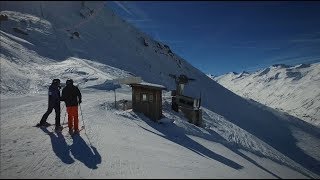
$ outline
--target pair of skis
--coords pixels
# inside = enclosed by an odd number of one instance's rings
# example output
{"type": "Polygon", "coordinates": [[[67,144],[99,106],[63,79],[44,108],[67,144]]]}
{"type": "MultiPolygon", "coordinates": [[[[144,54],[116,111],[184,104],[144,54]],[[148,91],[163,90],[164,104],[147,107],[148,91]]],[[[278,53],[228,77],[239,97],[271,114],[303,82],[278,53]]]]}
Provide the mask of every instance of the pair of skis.
{"type": "MultiPolygon", "coordinates": [[[[39,124],[38,124],[33,127],[39,127],[37,128],[43,127],[47,128],[48,127],[53,126],[56,124],[51,124],[46,122],[46,124],[40,126],[39,124]]],[[[62,129],[60,130],[55,130],[53,127],[52,130],[54,132],[63,132],[61,131],[69,126],[63,126],[63,125],[67,125],[67,123],[63,123],[62,126],[62,129]]],[[[70,133],[68,133],[72,136],[76,134],[78,134],[86,127],[82,126],[81,127],[78,131],[78,133],[73,133],[75,132],[70,133]]]]}
{"type": "MultiPolygon", "coordinates": [[[[80,135],[80,133],[84,128],[84,126],[80,126],[82,127],[78,130],[79,131],[75,133],[73,130],[71,134],[70,130],[69,133],[71,136],[77,135],[80,135]]],[[[64,129],[64,128],[63,127],[63,129],[64,129]]],[[[62,131],[62,130],[61,129],[61,131],[62,131]]]]}

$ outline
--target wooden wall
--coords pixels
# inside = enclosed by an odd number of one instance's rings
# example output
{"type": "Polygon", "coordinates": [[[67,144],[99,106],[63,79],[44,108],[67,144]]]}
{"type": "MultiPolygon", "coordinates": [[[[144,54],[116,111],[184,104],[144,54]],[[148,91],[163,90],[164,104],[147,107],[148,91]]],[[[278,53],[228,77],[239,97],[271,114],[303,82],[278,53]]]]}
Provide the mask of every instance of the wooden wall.
{"type": "Polygon", "coordinates": [[[133,86],[132,89],[132,105],[133,111],[140,112],[144,113],[146,116],[155,121],[161,119],[162,115],[162,91],[158,89],[152,89],[144,87],[139,87],[133,86]]]}

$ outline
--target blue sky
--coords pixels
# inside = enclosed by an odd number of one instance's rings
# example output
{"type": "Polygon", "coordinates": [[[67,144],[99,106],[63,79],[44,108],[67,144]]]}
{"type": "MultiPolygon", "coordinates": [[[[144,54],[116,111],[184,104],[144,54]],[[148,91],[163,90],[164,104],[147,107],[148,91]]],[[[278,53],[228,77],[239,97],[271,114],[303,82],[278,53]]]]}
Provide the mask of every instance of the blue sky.
{"type": "Polygon", "coordinates": [[[107,3],[116,13],[139,29],[148,34],[155,39],[169,45],[174,52],[202,71],[207,74],[220,75],[229,72],[253,71],[273,65],[282,63],[292,65],[303,63],[320,62],[320,2],[312,1],[293,1],[289,2],[267,1],[152,1],[114,1],[107,3]]]}

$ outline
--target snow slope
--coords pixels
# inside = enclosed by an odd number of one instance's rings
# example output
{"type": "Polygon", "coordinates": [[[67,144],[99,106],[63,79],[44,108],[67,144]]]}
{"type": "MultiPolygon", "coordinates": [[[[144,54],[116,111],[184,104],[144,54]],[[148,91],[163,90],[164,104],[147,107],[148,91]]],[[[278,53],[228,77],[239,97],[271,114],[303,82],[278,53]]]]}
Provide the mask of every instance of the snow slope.
{"type": "MultiPolygon", "coordinates": [[[[164,44],[153,40],[148,36],[142,33],[116,16],[110,10],[106,9],[103,2],[85,2],[85,8],[81,8],[81,2],[65,2],[61,3],[51,2],[26,2],[6,3],[2,2],[3,13],[9,15],[9,21],[4,21],[2,31],[14,33],[12,27],[18,27],[28,33],[28,35],[22,35],[28,43],[25,48],[30,48],[35,51],[40,55],[58,61],[62,61],[71,57],[79,57],[83,59],[88,59],[99,62],[128,71],[137,76],[145,77],[145,81],[156,82],[174,88],[174,80],[168,81],[168,74],[185,73],[189,75],[194,74],[201,74],[201,72],[176,55],[170,52],[170,48],[164,44]],[[94,14],[84,19],[78,13],[87,8],[94,9],[94,14]],[[70,35],[74,32],[79,32],[80,38],[70,35]],[[143,45],[145,40],[148,44],[148,46],[143,45]],[[158,67],[166,67],[164,70],[158,67]],[[10,11],[12,9],[17,11],[10,11]]],[[[9,52],[5,49],[3,54],[7,55],[9,52]]]]}
{"type": "MultiPolygon", "coordinates": [[[[85,2],[85,6],[80,2],[0,2],[0,13],[8,16],[8,21],[1,21],[1,137],[1,178],[178,178],[320,178],[320,154],[318,150],[320,146],[320,133],[319,128],[311,126],[301,120],[254,102],[242,98],[212,80],[177,55],[171,52],[168,46],[155,41],[118,17],[101,2],[85,2]],[[163,112],[164,116],[158,124],[138,113],[114,109],[114,95],[113,88],[104,84],[110,80],[135,75],[150,83],[162,84],[170,90],[175,88],[174,81],[167,75],[171,74],[184,74],[197,80],[186,86],[186,94],[198,98],[201,90],[204,124],[201,128],[188,123],[181,113],[171,111],[171,102],[170,91],[163,91],[163,112]],[[52,132],[52,127],[41,129],[33,127],[40,119],[47,107],[47,88],[53,78],[60,78],[64,83],[67,78],[73,78],[83,94],[83,102],[80,109],[80,123],[85,126],[80,137],[71,138],[64,129],[61,134],[52,132]],[[72,33],[79,32],[79,37],[72,33]]],[[[131,88],[122,84],[117,91],[117,99],[131,99],[131,88]]],[[[48,117],[48,122],[54,123],[54,112],[48,117]]],[[[65,122],[65,109],[62,108],[61,120],[65,122]]]]}
{"type": "Polygon", "coordinates": [[[279,65],[274,65],[264,69],[251,73],[243,72],[239,74],[230,73],[214,78],[213,79],[225,87],[237,94],[245,98],[250,98],[263,104],[290,114],[319,127],[320,125],[320,63],[315,63],[313,64],[300,64],[295,66],[279,65]]]}

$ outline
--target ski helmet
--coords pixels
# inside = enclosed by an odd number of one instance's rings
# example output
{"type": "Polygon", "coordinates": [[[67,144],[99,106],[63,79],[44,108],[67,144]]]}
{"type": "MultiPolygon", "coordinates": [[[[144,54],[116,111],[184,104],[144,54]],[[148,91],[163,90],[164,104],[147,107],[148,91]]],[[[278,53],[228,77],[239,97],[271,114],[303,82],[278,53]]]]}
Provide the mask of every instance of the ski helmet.
{"type": "Polygon", "coordinates": [[[67,79],[66,81],[66,85],[72,84],[71,85],[73,84],[73,80],[71,79],[67,79]]]}
{"type": "Polygon", "coordinates": [[[52,84],[58,84],[56,85],[60,84],[60,79],[53,79],[52,82],[52,84]]]}

